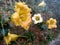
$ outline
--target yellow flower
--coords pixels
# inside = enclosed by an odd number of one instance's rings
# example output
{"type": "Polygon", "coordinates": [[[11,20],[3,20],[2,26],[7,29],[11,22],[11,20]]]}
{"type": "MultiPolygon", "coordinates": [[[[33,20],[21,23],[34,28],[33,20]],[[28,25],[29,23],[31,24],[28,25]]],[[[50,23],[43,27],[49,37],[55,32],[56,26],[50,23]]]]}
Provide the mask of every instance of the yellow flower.
{"type": "Polygon", "coordinates": [[[46,5],[45,1],[43,0],[42,2],[38,4],[38,6],[45,7],[46,5]]]}
{"type": "Polygon", "coordinates": [[[21,21],[21,25],[24,29],[28,30],[32,21],[31,16],[31,14],[28,14],[27,17],[26,21],[21,21]]]}
{"type": "Polygon", "coordinates": [[[8,33],[8,36],[5,36],[4,39],[7,45],[10,44],[11,41],[15,41],[19,36],[15,34],[12,34],[8,33]]]}
{"type": "Polygon", "coordinates": [[[27,30],[28,30],[30,25],[32,21],[31,18],[31,14],[28,14],[26,19],[26,17],[25,16],[26,21],[23,21],[24,18],[20,18],[19,14],[16,12],[11,16],[11,20],[16,26],[20,26],[27,30]]]}
{"type": "Polygon", "coordinates": [[[25,15],[31,12],[31,9],[23,2],[16,2],[14,10],[18,12],[19,12],[20,15],[25,15]]]}
{"type": "Polygon", "coordinates": [[[14,13],[13,13],[11,17],[11,21],[17,26],[20,26],[20,18],[18,13],[16,12],[14,13]]]}
{"type": "Polygon", "coordinates": [[[56,28],[57,28],[56,22],[57,23],[56,19],[50,18],[49,21],[48,19],[46,23],[49,29],[56,28]]]}
{"type": "Polygon", "coordinates": [[[31,13],[30,15],[31,9],[23,2],[16,2],[14,10],[15,10],[15,13],[12,14],[11,19],[13,23],[17,26],[21,26],[22,27],[26,30],[28,30],[30,25],[32,21],[31,18],[31,13]]]}

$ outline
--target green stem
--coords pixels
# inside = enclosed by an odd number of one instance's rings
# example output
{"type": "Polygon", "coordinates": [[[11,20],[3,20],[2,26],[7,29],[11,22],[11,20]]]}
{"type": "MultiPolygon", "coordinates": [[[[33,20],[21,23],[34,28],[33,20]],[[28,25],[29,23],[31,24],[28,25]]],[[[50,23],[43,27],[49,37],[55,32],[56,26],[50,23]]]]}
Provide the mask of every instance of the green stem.
{"type": "Polygon", "coordinates": [[[26,38],[28,37],[20,35],[19,36],[19,37],[26,38]]]}

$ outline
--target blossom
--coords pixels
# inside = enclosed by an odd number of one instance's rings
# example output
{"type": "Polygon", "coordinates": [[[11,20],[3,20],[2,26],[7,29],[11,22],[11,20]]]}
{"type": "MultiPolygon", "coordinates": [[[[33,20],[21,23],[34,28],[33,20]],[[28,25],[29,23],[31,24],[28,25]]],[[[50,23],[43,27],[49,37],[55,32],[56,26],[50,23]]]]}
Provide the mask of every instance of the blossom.
{"type": "Polygon", "coordinates": [[[4,37],[4,39],[7,45],[10,44],[11,41],[15,41],[19,36],[15,34],[8,33],[8,35],[4,37]]]}
{"type": "Polygon", "coordinates": [[[46,6],[46,2],[45,4],[44,0],[42,2],[37,5],[42,7],[46,6]]]}
{"type": "Polygon", "coordinates": [[[11,16],[11,20],[16,26],[20,26],[27,30],[28,30],[31,23],[32,22],[31,18],[31,14],[26,15],[28,16],[22,17],[24,16],[23,14],[20,18],[20,15],[16,12],[11,16]],[[24,22],[24,20],[25,20],[25,21],[24,22]]]}
{"type": "Polygon", "coordinates": [[[34,14],[34,17],[33,15],[32,20],[34,21],[34,25],[35,24],[43,22],[43,18],[42,18],[41,14],[34,14]]]}
{"type": "Polygon", "coordinates": [[[17,26],[21,26],[22,27],[26,30],[28,30],[30,25],[32,21],[31,18],[31,13],[30,15],[31,9],[23,2],[16,2],[15,9],[14,7],[15,13],[12,14],[11,19],[13,23],[17,26]]]}
{"type": "Polygon", "coordinates": [[[29,6],[24,3],[26,2],[16,2],[14,10],[18,12],[19,12],[20,15],[24,15],[23,14],[25,15],[31,12],[31,9],[28,7],[29,6]]]}
{"type": "Polygon", "coordinates": [[[50,19],[46,21],[46,23],[49,29],[56,28],[57,28],[56,22],[57,23],[56,19],[50,18],[50,19]]]}
{"type": "Polygon", "coordinates": [[[11,17],[11,21],[17,26],[20,26],[20,18],[18,13],[16,12],[14,13],[13,13],[11,17]]]}
{"type": "Polygon", "coordinates": [[[21,25],[24,29],[28,30],[30,26],[32,21],[31,16],[31,14],[28,14],[26,21],[21,21],[21,25]]]}

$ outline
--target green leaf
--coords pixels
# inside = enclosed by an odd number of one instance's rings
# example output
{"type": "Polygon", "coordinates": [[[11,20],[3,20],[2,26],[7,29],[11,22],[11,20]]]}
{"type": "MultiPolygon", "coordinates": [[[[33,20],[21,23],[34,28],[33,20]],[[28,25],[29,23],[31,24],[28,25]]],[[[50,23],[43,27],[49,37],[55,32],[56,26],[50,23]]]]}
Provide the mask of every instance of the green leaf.
{"type": "Polygon", "coordinates": [[[1,32],[4,37],[5,35],[5,30],[3,29],[2,28],[1,32]]]}
{"type": "Polygon", "coordinates": [[[3,39],[3,36],[0,36],[0,41],[4,40],[3,39]]]}
{"type": "Polygon", "coordinates": [[[1,22],[0,24],[0,33],[2,29],[2,27],[1,22]]]}
{"type": "Polygon", "coordinates": [[[2,25],[5,21],[2,14],[0,14],[0,22],[2,25]]]}
{"type": "Polygon", "coordinates": [[[9,25],[6,21],[2,16],[2,14],[0,14],[0,34],[1,32],[2,36],[6,36],[8,33],[9,25]]]}
{"type": "Polygon", "coordinates": [[[47,38],[48,41],[52,41],[54,39],[54,35],[52,31],[49,31],[49,35],[48,33],[47,38]]]}
{"type": "Polygon", "coordinates": [[[2,31],[1,29],[1,33],[3,36],[7,36],[8,34],[9,29],[8,31],[9,28],[9,24],[7,23],[6,25],[6,22],[3,26],[2,31]]]}
{"type": "Polygon", "coordinates": [[[35,37],[35,36],[33,32],[28,32],[23,36],[26,36],[29,41],[32,42],[34,41],[35,37]]]}
{"type": "Polygon", "coordinates": [[[5,19],[3,18],[2,17],[1,23],[4,24],[5,23],[5,19]]]}
{"type": "Polygon", "coordinates": [[[1,23],[2,15],[2,14],[0,14],[0,21],[1,23]]]}
{"type": "Polygon", "coordinates": [[[14,12],[14,10],[12,9],[10,9],[11,14],[15,13],[14,12]]]}
{"type": "Polygon", "coordinates": [[[40,27],[44,30],[48,30],[48,28],[46,24],[44,24],[40,27]]]}
{"type": "Polygon", "coordinates": [[[19,44],[24,45],[26,44],[23,42],[19,44]]]}
{"type": "Polygon", "coordinates": [[[3,2],[4,1],[0,0],[0,6],[2,6],[3,2]]]}
{"type": "Polygon", "coordinates": [[[41,31],[44,30],[48,31],[48,28],[46,24],[44,23],[46,22],[41,22],[43,23],[38,23],[37,25],[40,30],[41,28],[41,31]]]}
{"type": "Polygon", "coordinates": [[[4,7],[3,10],[5,11],[9,10],[8,9],[4,7]]]}
{"type": "Polygon", "coordinates": [[[6,15],[8,16],[2,16],[1,19],[1,23],[3,24],[9,21],[10,19],[9,20],[10,16],[6,15]]]}
{"type": "Polygon", "coordinates": [[[47,35],[47,39],[50,41],[52,41],[53,38],[52,35],[47,35]]]}
{"type": "Polygon", "coordinates": [[[10,41],[12,42],[8,45],[13,45],[17,43],[14,41],[10,41]]]}

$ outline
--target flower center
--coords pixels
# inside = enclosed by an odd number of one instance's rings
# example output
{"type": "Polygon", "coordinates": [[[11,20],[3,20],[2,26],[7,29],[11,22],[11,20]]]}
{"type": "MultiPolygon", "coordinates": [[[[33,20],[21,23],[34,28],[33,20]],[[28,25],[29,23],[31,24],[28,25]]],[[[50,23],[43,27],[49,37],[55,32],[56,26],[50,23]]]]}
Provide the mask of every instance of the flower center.
{"type": "Polygon", "coordinates": [[[20,19],[23,21],[26,21],[27,19],[27,15],[20,15],[20,19]]]}
{"type": "Polygon", "coordinates": [[[50,24],[54,24],[54,21],[52,20],[51,19],[50,24]]]}
{"type": "Polygon", "coordinates": [[[40,17],[38,16],[36,16],[35,20],[36,18],[36,21],[40,20],[40,17]]]}

